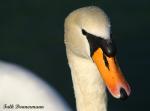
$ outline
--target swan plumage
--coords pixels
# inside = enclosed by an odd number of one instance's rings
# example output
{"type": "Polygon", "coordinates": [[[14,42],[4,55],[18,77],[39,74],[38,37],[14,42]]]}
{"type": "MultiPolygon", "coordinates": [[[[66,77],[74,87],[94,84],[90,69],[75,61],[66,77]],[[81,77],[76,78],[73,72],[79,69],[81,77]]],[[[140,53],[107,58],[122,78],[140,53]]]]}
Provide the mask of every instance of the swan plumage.
{"type": "MultiPolygon", "coordinates": [[[[43,107],[43,106],[45,107],[40,110],[45,111],[50,111],[48,110],[55,111],[71,111],[67,105],[64,100],[57,92],[53,87],[49,85],[41,79],[34,74],[34,73],[15,64],[10,63],[2,61],[0,61],[0,106],[1,104],[0,110],[8,110],[8,108],[5,108],[5,104],[8,106],[12,104],[15,107],[11,110],[16,110],[18,109],[13,109],[17,106],[15,105],[26,106],[34,106],[43,107]]],[[[22,108],[21,110],[27,110],[26,108],[22,108]]],[[[29,110],[31,110],[30,107],[29,110]]]]}
{"type": "Polygon", "coordinates": [[[130,94],[130,87],[123,76],[122,73],[118,67],[117,62],[115,58],[116,52],[116,48],[112,40],[111,35],[110,27],[111,27],[109,20],[109,19],[103,10],[95,6],[91,6],[87,7],[84,7],[76,10],[69,14],[65,21],[65,35],[64,33],[66,49],[68,61],[69,66],[70,66],[74,88],[76,100],[77,108],[78,111],[106,111],[107,109],[107,100],[105,88],[105,83],[110,93],[116,98],[126,99],[130,94]]]}

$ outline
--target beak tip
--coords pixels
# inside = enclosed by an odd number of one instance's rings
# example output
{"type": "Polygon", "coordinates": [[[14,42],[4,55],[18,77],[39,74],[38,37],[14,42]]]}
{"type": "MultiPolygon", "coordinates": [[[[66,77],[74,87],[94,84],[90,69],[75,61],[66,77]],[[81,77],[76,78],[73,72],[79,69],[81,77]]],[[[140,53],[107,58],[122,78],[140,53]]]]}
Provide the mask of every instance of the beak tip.
{"type": "Polygon", "coordinates": [[[120,91],[120,100],[124,100],[123,101],[127,99],[128,97],[128,95],[124,88],[121,88],[120,91]]]}

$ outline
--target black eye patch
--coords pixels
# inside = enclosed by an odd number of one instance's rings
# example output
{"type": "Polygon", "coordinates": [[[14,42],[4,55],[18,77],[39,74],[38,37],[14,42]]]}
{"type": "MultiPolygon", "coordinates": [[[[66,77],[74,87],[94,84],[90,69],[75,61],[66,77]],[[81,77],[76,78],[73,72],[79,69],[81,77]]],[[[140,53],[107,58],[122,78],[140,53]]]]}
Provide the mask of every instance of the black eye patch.
{"type": "Polygon", "coordinates": [[[82,33],[83,35],[87,35],[87,32],[83,29],[82,28],[82,33]]]}
{"type": "Polygon", "coordinates": [[[109,57],[117,55],[116,54],[116,48],[114,44],[113,43],[111,37],[109,40],[105,39],[104,39],[101,37],[96,36],[87,32],[86,30],[82,29],[82,34],[85,35],[89,43],[90,47],[91,57],[93,55],[95,51],[99,48],[101,48],[105,54],[109,57]]]}

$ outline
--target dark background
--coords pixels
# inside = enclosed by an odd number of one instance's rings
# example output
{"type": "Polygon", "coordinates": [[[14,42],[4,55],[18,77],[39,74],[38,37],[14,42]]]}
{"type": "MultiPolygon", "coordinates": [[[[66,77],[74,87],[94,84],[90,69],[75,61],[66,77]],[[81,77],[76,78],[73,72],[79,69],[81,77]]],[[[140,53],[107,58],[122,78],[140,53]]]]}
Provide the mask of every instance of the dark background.
{"type": "Polygon", "coordinates": [[[63,39],[63,34],[64,30],[63,26],[65,17],[67,16],[69,12],[80,7],[91,5],[96,5],[102,8],[109,16],[111,21],[112,27],[112,33],[117,45],[118,49],[118,60],[121,68],[132,87],[132,93],[128,100],[123,102],[113,98],[109,95],[108,111],[138,111],[143,110],[145,111],[149,109],[150,91],[149,85],[150,77],[149,71],[150,61],[150,31],[149,33],[150,25],[150,0],[123,0],[125,1],[117,0],[85,0],[81,2],[81,0],[39,0],[0,0],[0,59],[18,64],[26,68],[31,70],[36,73],[42,78],[50,84],[54,86],[67,101],[71,107],[75,109],[75,100],[73,94],[73,90],[70,71],[68,66],[66,57],[64,44],[63,39]]]}

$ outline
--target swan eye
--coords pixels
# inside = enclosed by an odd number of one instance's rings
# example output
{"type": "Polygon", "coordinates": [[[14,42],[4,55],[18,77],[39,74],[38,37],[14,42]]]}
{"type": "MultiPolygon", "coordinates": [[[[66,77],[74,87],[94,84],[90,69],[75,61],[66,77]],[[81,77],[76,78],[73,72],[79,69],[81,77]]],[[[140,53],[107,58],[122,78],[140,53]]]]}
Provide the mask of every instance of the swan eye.
{"type": "Polygon", "coordinates": [[[89,33],[85,30],[83,29],[81,30],[83,35],[85,35],[89,43],[90,47],[91,55],[93,55],[94,51],[99,48],[101,48],[105,54],[109,57],[111,56],[115,56],[116,52],[116,48],[112,41],[113,41],[111,37],[109,41],[109,38],[108,40],[103,38],[104,37],[97,36],[89,33]]]}
{"type": "Polygon", "coordinates": [[[87,32],[83,29],[82,28],[82,33],[83,35],[87,35],[87,32]]]}
{"type": "Polygon", "coordinates": [[[106,67],[109,69],[109,64],[105,55],[103,53],[103,59],[106,67]]]}

